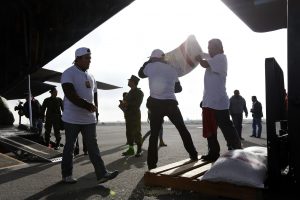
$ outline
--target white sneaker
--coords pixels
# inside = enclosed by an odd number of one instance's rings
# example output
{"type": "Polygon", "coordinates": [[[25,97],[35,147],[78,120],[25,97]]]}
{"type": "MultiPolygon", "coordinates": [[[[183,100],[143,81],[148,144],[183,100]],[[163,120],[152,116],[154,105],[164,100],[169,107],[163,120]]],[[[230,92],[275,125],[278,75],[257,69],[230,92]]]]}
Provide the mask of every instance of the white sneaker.
{"type": "Polygon", "coordinates": [[[77,182],[77,179],[76,179],[71,176],[66,176],[68,177],[63,177],[62,180],[64,183],[73,184],[77,182]]]}

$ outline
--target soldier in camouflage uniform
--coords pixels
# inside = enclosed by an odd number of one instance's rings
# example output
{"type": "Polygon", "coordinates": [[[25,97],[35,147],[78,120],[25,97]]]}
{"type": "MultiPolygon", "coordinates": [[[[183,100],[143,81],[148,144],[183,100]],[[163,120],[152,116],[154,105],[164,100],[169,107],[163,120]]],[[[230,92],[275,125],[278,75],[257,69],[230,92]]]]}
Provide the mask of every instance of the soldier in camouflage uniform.
{"type": "Polygon", "coordinates": [[[127,156],[134,155],[138,157],[142,155],[142,151],[141,147],[142,145],[141,124],[141,117],[140,106],[143,100],[144,95],[140,88],[137,88],[138,83],[140,79],[136,76],[132,75],[130,79],[128,79],[128,85],[131,89],[125,97],[123,101],[121,101],[120,106],[124,108],[124,112],[126,124],[126,134],[128,138],[128,143],[129,147],[128,150],[122,153],[123,156],[127,156]],[[134,141],[137,145],[137,150],[136,154],[135,154],[134,147],[133,148],[134,141]]]}

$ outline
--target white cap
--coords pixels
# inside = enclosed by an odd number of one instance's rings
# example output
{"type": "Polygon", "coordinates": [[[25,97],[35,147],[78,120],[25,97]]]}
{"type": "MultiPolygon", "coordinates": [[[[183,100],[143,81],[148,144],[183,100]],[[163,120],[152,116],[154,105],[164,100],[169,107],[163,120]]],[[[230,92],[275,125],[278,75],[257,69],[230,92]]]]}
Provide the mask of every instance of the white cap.
{"type": "Polygon", "coordinates": [[[164,56],[165,55],[163,51],[159,49],[156,49],[152,51],[150,58],[160,58],[164,56]]]}
{"type": "Polygon", "coordinates": [[[82,48],[78,48],[75,52],[75,58],[88,54],[92,54],[91,53],[90,49],[85,47],[80,47],[82,48]]]}

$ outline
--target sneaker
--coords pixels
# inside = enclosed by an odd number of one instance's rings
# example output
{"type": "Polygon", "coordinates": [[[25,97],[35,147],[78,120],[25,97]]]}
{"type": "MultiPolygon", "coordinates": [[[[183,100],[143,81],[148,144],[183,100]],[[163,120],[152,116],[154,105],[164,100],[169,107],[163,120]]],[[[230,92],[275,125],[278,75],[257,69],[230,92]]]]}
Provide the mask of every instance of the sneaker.
{"type": "Polygon", "coordinates": [[[97,180],[97,183],[100,184],[108,181],[109,180],[114,179],[119,173],[117,170],[112,172],[107,172],[103,177],[97,180]]]}
{"type": "Polygon", "coordinates": [[[131,148],[121,154],[124,156],[130,156],[135,154],[134,150],[135,149],[131,148]]]}
{"type": "Polygon", "coordinates": [[[66,176],[68,177],[63,177],[62,180],[64,183],[73,184],[77,182],[77,179],[76,179],[71,176],[66,176]]]}
{"type": "Polygon", "coordinates": [[[216,161],[219,157],[219,155],[213,155],[209,154],[207,155],[203,155],[201,158],[202,160],[212,162],[216,161]]]}

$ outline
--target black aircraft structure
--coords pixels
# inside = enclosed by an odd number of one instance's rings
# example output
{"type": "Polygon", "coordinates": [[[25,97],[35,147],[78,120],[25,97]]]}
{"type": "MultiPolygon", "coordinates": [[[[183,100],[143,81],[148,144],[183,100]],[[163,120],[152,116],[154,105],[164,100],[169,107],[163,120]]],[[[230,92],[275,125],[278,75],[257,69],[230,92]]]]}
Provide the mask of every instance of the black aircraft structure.
{"type": "MultiPolygon", "coordinates": [[[[2,57],[0,79],[0,95],[8,94],[13,87],[19,84],[30,75],[35,73],[53,59],[122,9],[129,5],[134,0],[80,0],[76,1],[66,0],[11,0],[2,2],[0,9],[1,37],[1,52],[2,57]]],[[[221,0],[224,4],[254,31],[259,33],[278,30],[283,28],[287,29],[288,60],[287,67],[288,77],[287,81],[288,101],[288,111],[283,114],[282,109],[282,84],[284,80],[280,68],[277,64],[275,58],[266,58],[265,64],[266,76],[266,107],[268,162],[268,176],[267,187],[276,189],[287,188],[299,188],[300,176],[300,156],[296,155],[300,152],[300,128],[299,124],[300,108],[300,37],[300,1],[296,0],[221,0]],[[285,126],[277,130],[275,126],[277,122],[285,122],[285,126]]]]}
{"type": "Polygon", "coordinates": [[[298,154],[300,151],[300,128],[299,124],[300,108],[300,66],[300,11],[300,1],[294,0],[222,0],[222,2],[246,24],[253,31],[258,33],[273,31],[284,28],[287,28],[287,56],[288,60],[287,67],[287,88],[284,88],[284,79],[281,67],[277,63],[275,58],[265,58],[266,108],[267,140],[268,158],[268,179],[266,185],[274,191],[278,191],[286,189],[294,189],[295,192],[299,188],[300,176],[300,157],[298,154]],[[284,103],[285,91],[287,91],[288,109],[284,108],[284,103]],[[275,124],[280,124],[279,128],[275,124]]]}
{"type": "MultiPolygon", "coordinates": [[[[12,0],[3,2],[0,8],[0,20],[1,30],[0,34],[1,42],[1,53],[2,57],[0,79],[0,95],[8,100],[17,99],[24,99],[27,90],[34,96],[38,96],[56,86],[44,82],[59,82],[61,73],[56,71],[42,68],[48,63],[85,36],[134,1],[132,0],[80,0],[76,1],[66,0],[28,0],[12,0]]],[[[0,127],[0,153],[1,161],[7,159],[7,156],[2,156],[1,152],[8,149],[18,155],[29,155],[30,158],[37,158],[53,162],[59,161],[61,157],[61,153],[39,144],[35,142],[36,138],[26,131],[22,131],[13,127],[0,127]]],[[[119,87],[112,85],[97,81],[97,85],[98,89],[114,89],[119,87]]]]}

